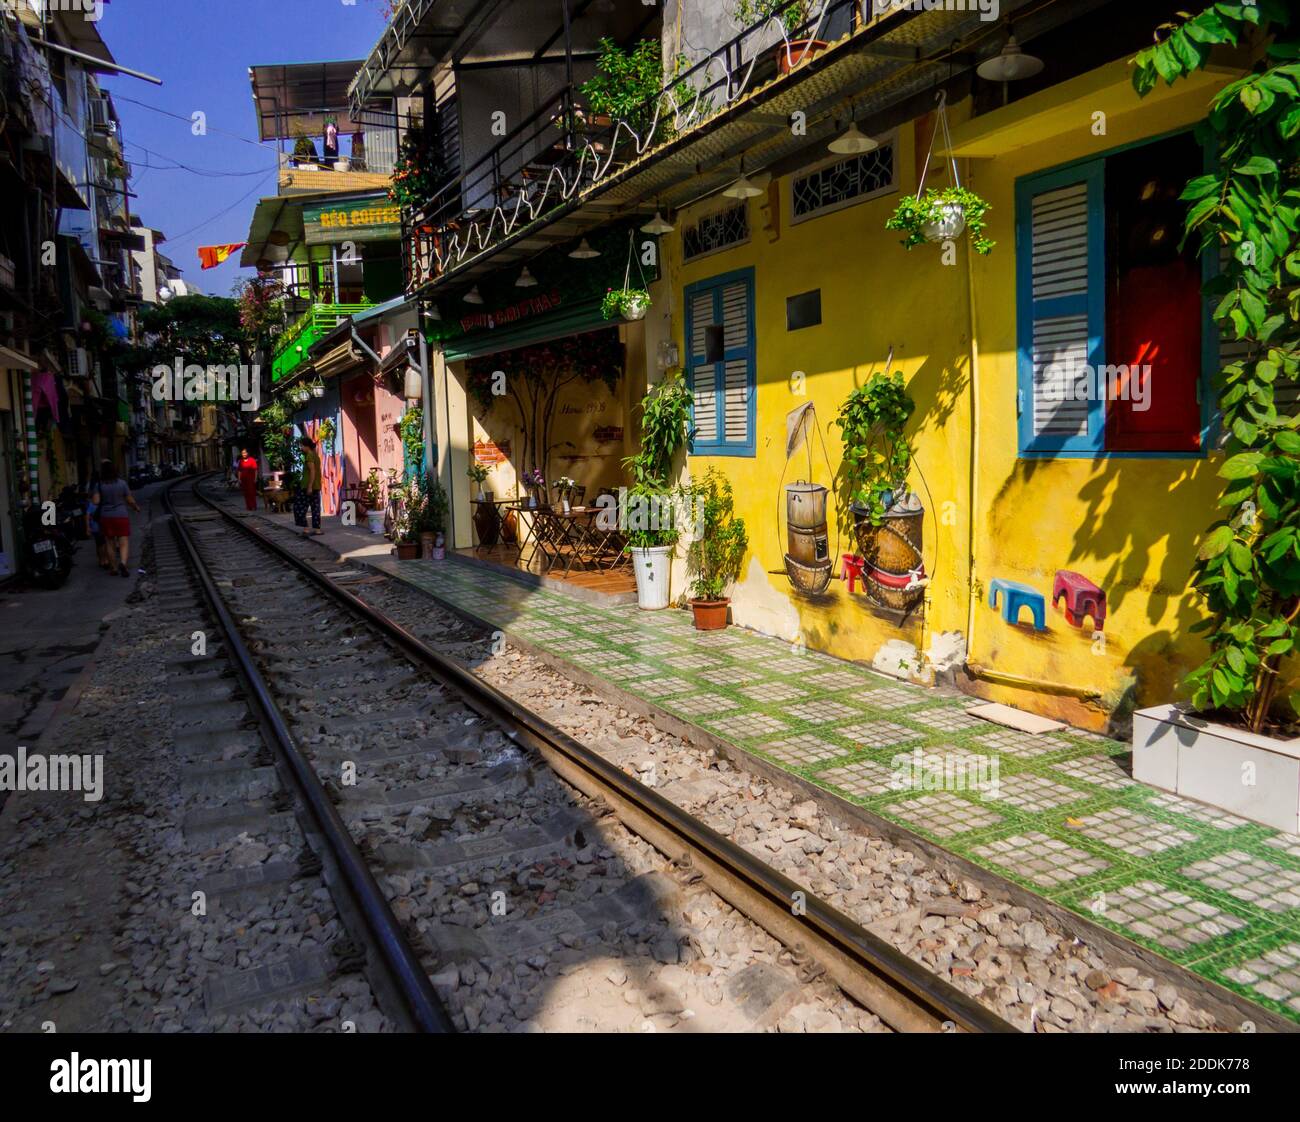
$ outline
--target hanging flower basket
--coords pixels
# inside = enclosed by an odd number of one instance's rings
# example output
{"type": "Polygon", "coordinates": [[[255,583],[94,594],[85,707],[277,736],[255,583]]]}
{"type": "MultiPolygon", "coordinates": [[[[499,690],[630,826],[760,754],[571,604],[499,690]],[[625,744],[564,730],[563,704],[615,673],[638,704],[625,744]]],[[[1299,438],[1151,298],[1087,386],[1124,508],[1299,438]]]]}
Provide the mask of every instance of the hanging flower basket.
{"type": "Polygon", "coordinates": [[[625,289],[608,290],[602,301],[601,307],[602,317],[608,320],[619,317],[629,322],[643,320],[650,305],[650,295],[645,289],[625,289]]]}
{"type": "Polygon", "coordinates": [[[935,220],[922,225],[922,232],[927,241],[933,243],[957,238],[964,230],[966,225],[965,211],[963,205],[956,203],[948,203],[939,208],[939,217],[935,220]]]}

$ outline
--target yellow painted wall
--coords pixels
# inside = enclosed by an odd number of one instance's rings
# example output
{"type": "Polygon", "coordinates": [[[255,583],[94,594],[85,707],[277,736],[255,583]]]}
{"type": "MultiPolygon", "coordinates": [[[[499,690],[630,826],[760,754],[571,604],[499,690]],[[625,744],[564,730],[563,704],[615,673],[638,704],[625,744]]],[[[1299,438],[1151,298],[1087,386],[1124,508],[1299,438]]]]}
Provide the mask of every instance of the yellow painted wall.
{"type": "MultiPolygon", "coordinates": [[[[1133,97],[1128,112],[1108,114],[1105,136],[1094,135],[1086,97],[1075,115],[1054,111],[1067,130],[993,157],[962,162],[963,180],[990,201],[989,233],[999,244],[987,259],[970,254],[964,237],[955,265],[943,266],[938,246],[904,250],[884,224],[899,198],[896,192],[791,226],[785,181],[751,202],[749,244],[683,264],[680,234],[663,240],[675,339],[684,348],[683,286],[733,270],[754,267],[757,341],[757,450],[753,457],[691,457],[687,468],[695,476],[714,464],[731,477],[752,544],[747,573],[732,597],[735,621],[851,659],[870,661],[887,639],[903,638],[927,648],[936,632],[968,632],[971,497],[972,361],[978,363],[979,429],[974,520],[976,606],[970,662],[1046,685],[1038,689],[967,683],[974,691],[1100,729],[1136,676],[1139,686],[1129,705],[1170,700],[1176,681],[1199,657],[1186,629],[1198,616],[1186,589],[1197,537],[1214,516],[1216,459],[1018,460],[1014,185],[1017,177],[1163,133],[1198,120],[1211,95],[1203,88],[1147,106],[1133,97]],[[840,460],[839,429],[830,424],[847,393],[884,365],[890,348],[917,407],[909,428],[916,452],[911,483],[926,505],[924,562],[934,581],[910,631],[900,631],[835,581],[823,603],[791,597],[776,526],[787,412],[811,397],[830,456],[830,474],[817,449],[812,478],[828,486],[840,460]],[[1029,583],[1048,596],[1057,568],[1080,570],[1108,593],[1104,644],[1048,608],[1046,633],[1012,627],[987,606],[987,581],[998,576],[1029,583]],[[793,332],[786,330],[785,299],[814,288],[821,288],[822,325],[793,332]],[[1052,690],[1053,685],[1093,691],[1099,698],[1085,704],[1052,690]],[[805,373],[806,398],[791,381],[796,371],[805,373]]],[[[899,191],[916,191],[917,132],[910,124],[897,131],[899,191]]],[[[678,229],[727,201],[715,199],[677,217],[678,229]]],[[[802,453],[786,475],[787,481],[808,474],[802,453]]],[[[838,553],[855,548],[850,536],[841,534],[838,553]]]]}

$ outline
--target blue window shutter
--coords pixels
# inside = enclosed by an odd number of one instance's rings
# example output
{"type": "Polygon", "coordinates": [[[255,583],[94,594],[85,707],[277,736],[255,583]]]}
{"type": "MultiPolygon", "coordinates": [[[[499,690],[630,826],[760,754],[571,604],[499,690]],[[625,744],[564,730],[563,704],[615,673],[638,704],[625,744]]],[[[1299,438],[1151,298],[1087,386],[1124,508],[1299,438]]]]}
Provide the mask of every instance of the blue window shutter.
{"type": "Polygon", "coordinates": [[[1105,423],[1102,395],[1088,391],[1084,365],[1097,369],[1105,362],[1104,163],[1098,160],[1057,171],[1019,179],[1016,186],[1019,446],[1029,455],[1054,453],[1097,454],[1103,449],[1105,423]]]}
{"type": "Polygon", "coordinates": [[[756,335],[754,319],[754,276],[752,267],[692,284],[685,291],[688,381],[693,393],[693,453],[700,455],[754,455],[755,446],[756,410],[756,335]],[[707,328],[722,328],[722,351],[720,360],[707,361],[707,328]]]}

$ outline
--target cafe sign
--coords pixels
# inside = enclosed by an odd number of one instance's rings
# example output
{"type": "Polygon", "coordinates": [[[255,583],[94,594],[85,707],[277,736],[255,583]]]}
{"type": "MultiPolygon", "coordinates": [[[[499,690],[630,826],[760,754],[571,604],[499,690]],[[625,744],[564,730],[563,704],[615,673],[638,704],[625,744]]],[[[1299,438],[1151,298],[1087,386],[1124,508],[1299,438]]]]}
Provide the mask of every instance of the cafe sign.
{"type": "Polygon", "coordinates": [[[303,213],[305,240],[307,244],[337,244],[348,241],[367,241],[398,240],[401,235],[400,207],[384,198],[373,198],[360,200],[337,201],[326,204],[304,206],[303,213]]]}

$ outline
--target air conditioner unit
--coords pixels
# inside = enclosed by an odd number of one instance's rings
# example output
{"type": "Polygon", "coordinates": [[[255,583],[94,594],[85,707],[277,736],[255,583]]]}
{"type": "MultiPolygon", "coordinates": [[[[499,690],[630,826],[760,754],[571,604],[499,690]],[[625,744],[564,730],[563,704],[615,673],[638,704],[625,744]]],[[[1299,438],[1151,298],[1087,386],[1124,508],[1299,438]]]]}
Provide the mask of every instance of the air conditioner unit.
{"type": "Polygon", "coordinates": [[[92,130],[103,135],[114,135],[116,131],[116,123],[112,118],[109,99],[101,97],[94,97],[89,100],[92,130]]]}

